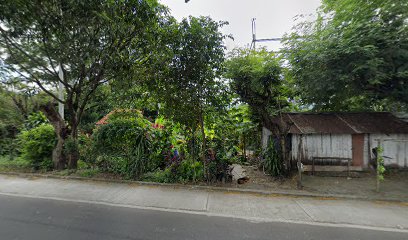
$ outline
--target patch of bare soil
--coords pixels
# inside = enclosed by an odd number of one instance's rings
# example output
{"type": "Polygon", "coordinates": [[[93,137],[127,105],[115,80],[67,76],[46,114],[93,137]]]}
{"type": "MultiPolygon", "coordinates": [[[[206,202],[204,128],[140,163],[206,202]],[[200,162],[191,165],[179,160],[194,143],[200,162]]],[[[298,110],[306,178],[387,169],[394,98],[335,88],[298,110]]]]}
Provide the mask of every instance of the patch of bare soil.
{"type": "MultiPolygon", "coordinates": [[[[302,179],[303,191],[320,194],[337,194],[349,196],[354,196],[368,198],[381,198],[402,201],[408,201],[408,171],[388,171],[380,185],[380,192],[376,192],[376,175],[372,172],[367,172],[353,173],[349,178],[343,174],[334,177],[335,173],[322,175],[318,174],[314,176],[306,173],[302,175],[302,179]]],[[[284,191],[297,190],[297,174],[290,178],[276,178],[264,174],[263,171],[255,166],[242,166],[245,170],[248,177],[249,181],[243,184],[237,184],[237,182],[227,183],[223,184],[219,183],[215,186],[231,187],[235,188],[252,189],[271,191],[284,191]]]]}
{"type": "Polygon", "coordinates": [[[232,183],[217,184],[218,186],[229,187],[233,187],[246,189],[269,190],[296,190],[296,178],[277,178],[264,174],[263,170],[256,167],[258,166],[242,166],[246,173],[246,176],[250,179],[243,184],[240,184],[236,181],[230,182],[232,183]]]}
{"type": "Polygon", "coordinates": [[[397,172],[389,172],[385,175],[385,179],[380,184],[380,192],[376,192],[376,178],[374,173],[362,173],[351,178],[343,177],[315,176],[303,175],[302,183],[305,190],[312,192],[327,194],[337,194],[368,197],[381,197],[398,200],[408,201],[408,171],[401,171],[397,172]]]}

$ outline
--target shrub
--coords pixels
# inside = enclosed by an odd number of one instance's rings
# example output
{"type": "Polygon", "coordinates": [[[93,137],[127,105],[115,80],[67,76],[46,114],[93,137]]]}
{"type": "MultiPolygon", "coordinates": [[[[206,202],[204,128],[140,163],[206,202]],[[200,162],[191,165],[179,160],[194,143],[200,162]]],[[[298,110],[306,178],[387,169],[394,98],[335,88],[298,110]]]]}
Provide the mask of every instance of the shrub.
{"type": "Polygon", "coordinates": [[[0,120],[0,156],[7,155],[8,155],[10,159],[12,159],[16,156],[18,155],[18,143],[16,140],[16,136],[18,132],[19,131],[17,126],[15,125],[5,123],[0,120]]]}
{"type": "Polygon", "coordinates": [[[174,179],[172,175],[171,170],[170,168],[165,168],[167,169],[161,170],[159,169],[153,172],[146,173],[143,177],[143,181],[154,182],[167,183],[171,183],[175,180],[174,179]]]}
{"type": "Polygon", "coordinates": [[[206,170],[206,180],[211,182],[220,181],[230,181],[232,178],[230,166],[233,162],[238,162],[239,160],[237,153],[237,146],[231,146],[228,148],[223,145],[223,142],[218,139],[214,139],[210,143],[211,148],[209,148],[207,152],[206,165],[207,169],[206,170]]]}
{"type": "Polygon", "coordinates": [[[80,177],[89,177],[87,178],[93,177],[99,173],[100,173],[99,169],[81,169],[83,170],[78,170],[77,173],[80,177]]]}
{"type": "Polygon", "coordinates": [[[264,172],[273,176],[281,176],[283,173],[283,164],[280,152],[276,146],[277,145],[274,140],[273,142],[272,139],[268,144],[267,148],[264,150],[263,155],[264,158],[263,165],[264,172]]]}
{"type": "Polygon", "coordinates": [[[180,163],[181,164],[177,167],[175,175],[176,177],[176,181],[184,183],[189,182],[195,182],[203,179],[204,175],[204,168],[202,162],[197,161],[185,160],[180,163]]]}
{"type": "Polygon", "coordinates": [[[79,154],[81,159],[78,162],[78,168],[80,168],[79,162],[83,162],[89,166],[95,167],[96,163],[97,153],[95,152],[94,143],[93,139],[89,136],[85,134],[79,134],[78,139],[78,146],[79,154]]]}
{"type": "Polygon", "coordinates": [[[22,131],[19,137],[21,144],[21,149],[22,157],[30,161],[32,167],[36,169],[45,169],[47,170],[52,169],[52,152],[54,147],[56,143],[56,137],[53,126],[49,124],[42,124],[29,130],[22,131]]]}
{"type": "Polygon", "coordinates": [[[12,161],[9,157],[0,155],[0,170],[3,171],[7,171],[11,170],[12,171],[29,170],[29,169],[31,166],[30,162],[25,159],[21,158],[22,157],[14,158],[12,161]]]}
{"type": "Polygon", "coordinates": [[[44,114],[45,113],[39,112],[32,112],[27,118],[24,123],[25,128],[28,130],[40,126],[40,125],[50,123],[44,114]]]}
{"type": "Polygon", "coordinates": [[[126,178],[138,178],[144,173],[156,167],[154,166],[153,161],[149,161],[149,156],[152,151],[151,146],[151,142],[149,138],[149,129],[150,125],[147,120],[136,118],[129,118],[125,119],[121,118],[117,118],[113,120],[110,120],[108,124],[103,125],[96,130],[93,136],[93,143],[92,150],[95,154],[96,160],[101,169],[107,171],[120,174],[126,178]]]}
{"type": "Polygon", "coordinates": [[[181,183],[194,182],[202,180],[204,176],[204,168],[202,163],[198,161],[186,160],[180,162],[176,162],[171,165],[163,170],[159,169],[153,172],[146,173],[143,178],[144,181],[148,181],[166,183],[172,183],[176,182],[181,183]]]}

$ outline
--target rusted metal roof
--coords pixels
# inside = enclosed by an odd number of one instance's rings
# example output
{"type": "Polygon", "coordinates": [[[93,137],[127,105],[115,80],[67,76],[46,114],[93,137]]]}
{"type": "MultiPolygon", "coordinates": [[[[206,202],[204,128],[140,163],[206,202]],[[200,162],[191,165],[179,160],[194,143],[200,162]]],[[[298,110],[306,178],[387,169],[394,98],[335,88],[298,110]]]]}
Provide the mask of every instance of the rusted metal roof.
{"type": "Polygon", "coordinates": [[[282,117],[275,117],[274,122],[289,129],[289,133],[300,134],[326,133],[339,134],[373,133],[382,133],[386,134],[397,133],[408,133],[408,123],[403,121],[392,114],[388,112],[343,112],[339,113],[286,113],[282,114],[282,117]]]}
{"type": "Polygon", "coordinates": [[[108,120],[110,116],[111,115],[116,112],[114,111],[116,110],[110,112],[98,121],[97,120],[96,125],[103,125],[108,123],[108,120]]]}
{"type": "Polygon", "coordinates": [[[109,117],[110,117],[114,114],[116,113],[129,112],[136,112],[140,114],[142,114],[142,112],[138,110],[130,109],[116,109],[114,110],[113,110],[106,115],[98,121],[97,120],[96,125],[104,125],[108,123],[109,117]]]}

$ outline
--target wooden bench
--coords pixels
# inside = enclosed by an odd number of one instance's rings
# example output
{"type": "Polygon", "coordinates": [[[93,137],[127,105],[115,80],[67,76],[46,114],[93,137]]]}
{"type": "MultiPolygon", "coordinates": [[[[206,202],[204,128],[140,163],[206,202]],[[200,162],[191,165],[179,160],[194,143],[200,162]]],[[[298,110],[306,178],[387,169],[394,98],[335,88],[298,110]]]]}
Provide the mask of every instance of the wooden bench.
{"type": "Polygon", "coordinates": [[[311,161],[307,162],[310,164],[303,165],[303,171],[306,172],[312,172],[313,176],[315,172],[346,172],[347,170],[347,174],[348,178],[350,175],[350,171],[361,171],[363,167],[359,166],[351,166],[352,159],[350,158],[332,157],[312,157],[311,161]]]}

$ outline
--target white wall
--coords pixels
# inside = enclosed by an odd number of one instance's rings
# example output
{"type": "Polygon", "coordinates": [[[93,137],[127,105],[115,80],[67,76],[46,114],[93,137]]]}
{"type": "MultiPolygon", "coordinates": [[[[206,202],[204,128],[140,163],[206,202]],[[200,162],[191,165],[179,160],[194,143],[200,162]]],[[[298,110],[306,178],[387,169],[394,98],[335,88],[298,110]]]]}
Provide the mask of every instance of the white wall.
{"type": "MultiPolygon", "coordinates": [[[[309,134],[307,135],[303,135],[302,153],[304,157],[310,159],[313,157],[329,157],[352,158],[352,134],[309,134]]],[[[364,153],[363,157],[364,163],[363,168],[368,168],[369,159],[373,157],[371,149],[377,146],[377,141],[375,140],[382,138],[384,151],[383,153],[385,165],[393,165],[401,167],[408,168],[408,134],[392,134],[388,135],[384,134],[365,134],[364,139],[364,153]]],[[[299,156],[298,147],[300,135],[296,134],[292,134],[292,151],[291,155],[293,160],[297,160],[299,156]]],[[[263,129],[262,139],[263,147],[267,145],[268,136],[272,133],[267,129],[263,129]]]]}
{"type": "MultiPolygon", "coordinates": [[[[349,134],[309,134],[307,135],[303,135],[301,151],[304,158],[309,159],[313,157],[331,157],[348,158],[352,158],[352,136],[349,134]]],[[[292,136],[292,159],[297,160],[299,156],[299,143],[300,135],[294,134],[292,136]]]]}
{"type": "Polygon", "coordinates": [[[264,127],[262,129],[262,140],[261,138],[262,143],[262,147],[265,148],[267,147],[269,136],[272,134],[270,130],[264,127]]]}
{"type": "Polygon", "coordinates": [[[387,135],[383,134],[365,134],[365,141],[364,158],[364,162],[365,166],[368,166],[368,160],[373,157],[371,149],[370,154],[369,156],[368,147],[369,143],[371,148],[377,147],[378,142],[377,140],[381,138],[384,142],[382,143],[384,151],[382,155],[384,156],[384,165],[393,165],[408,168],[408,134],[391,134],[387,135]]]}

